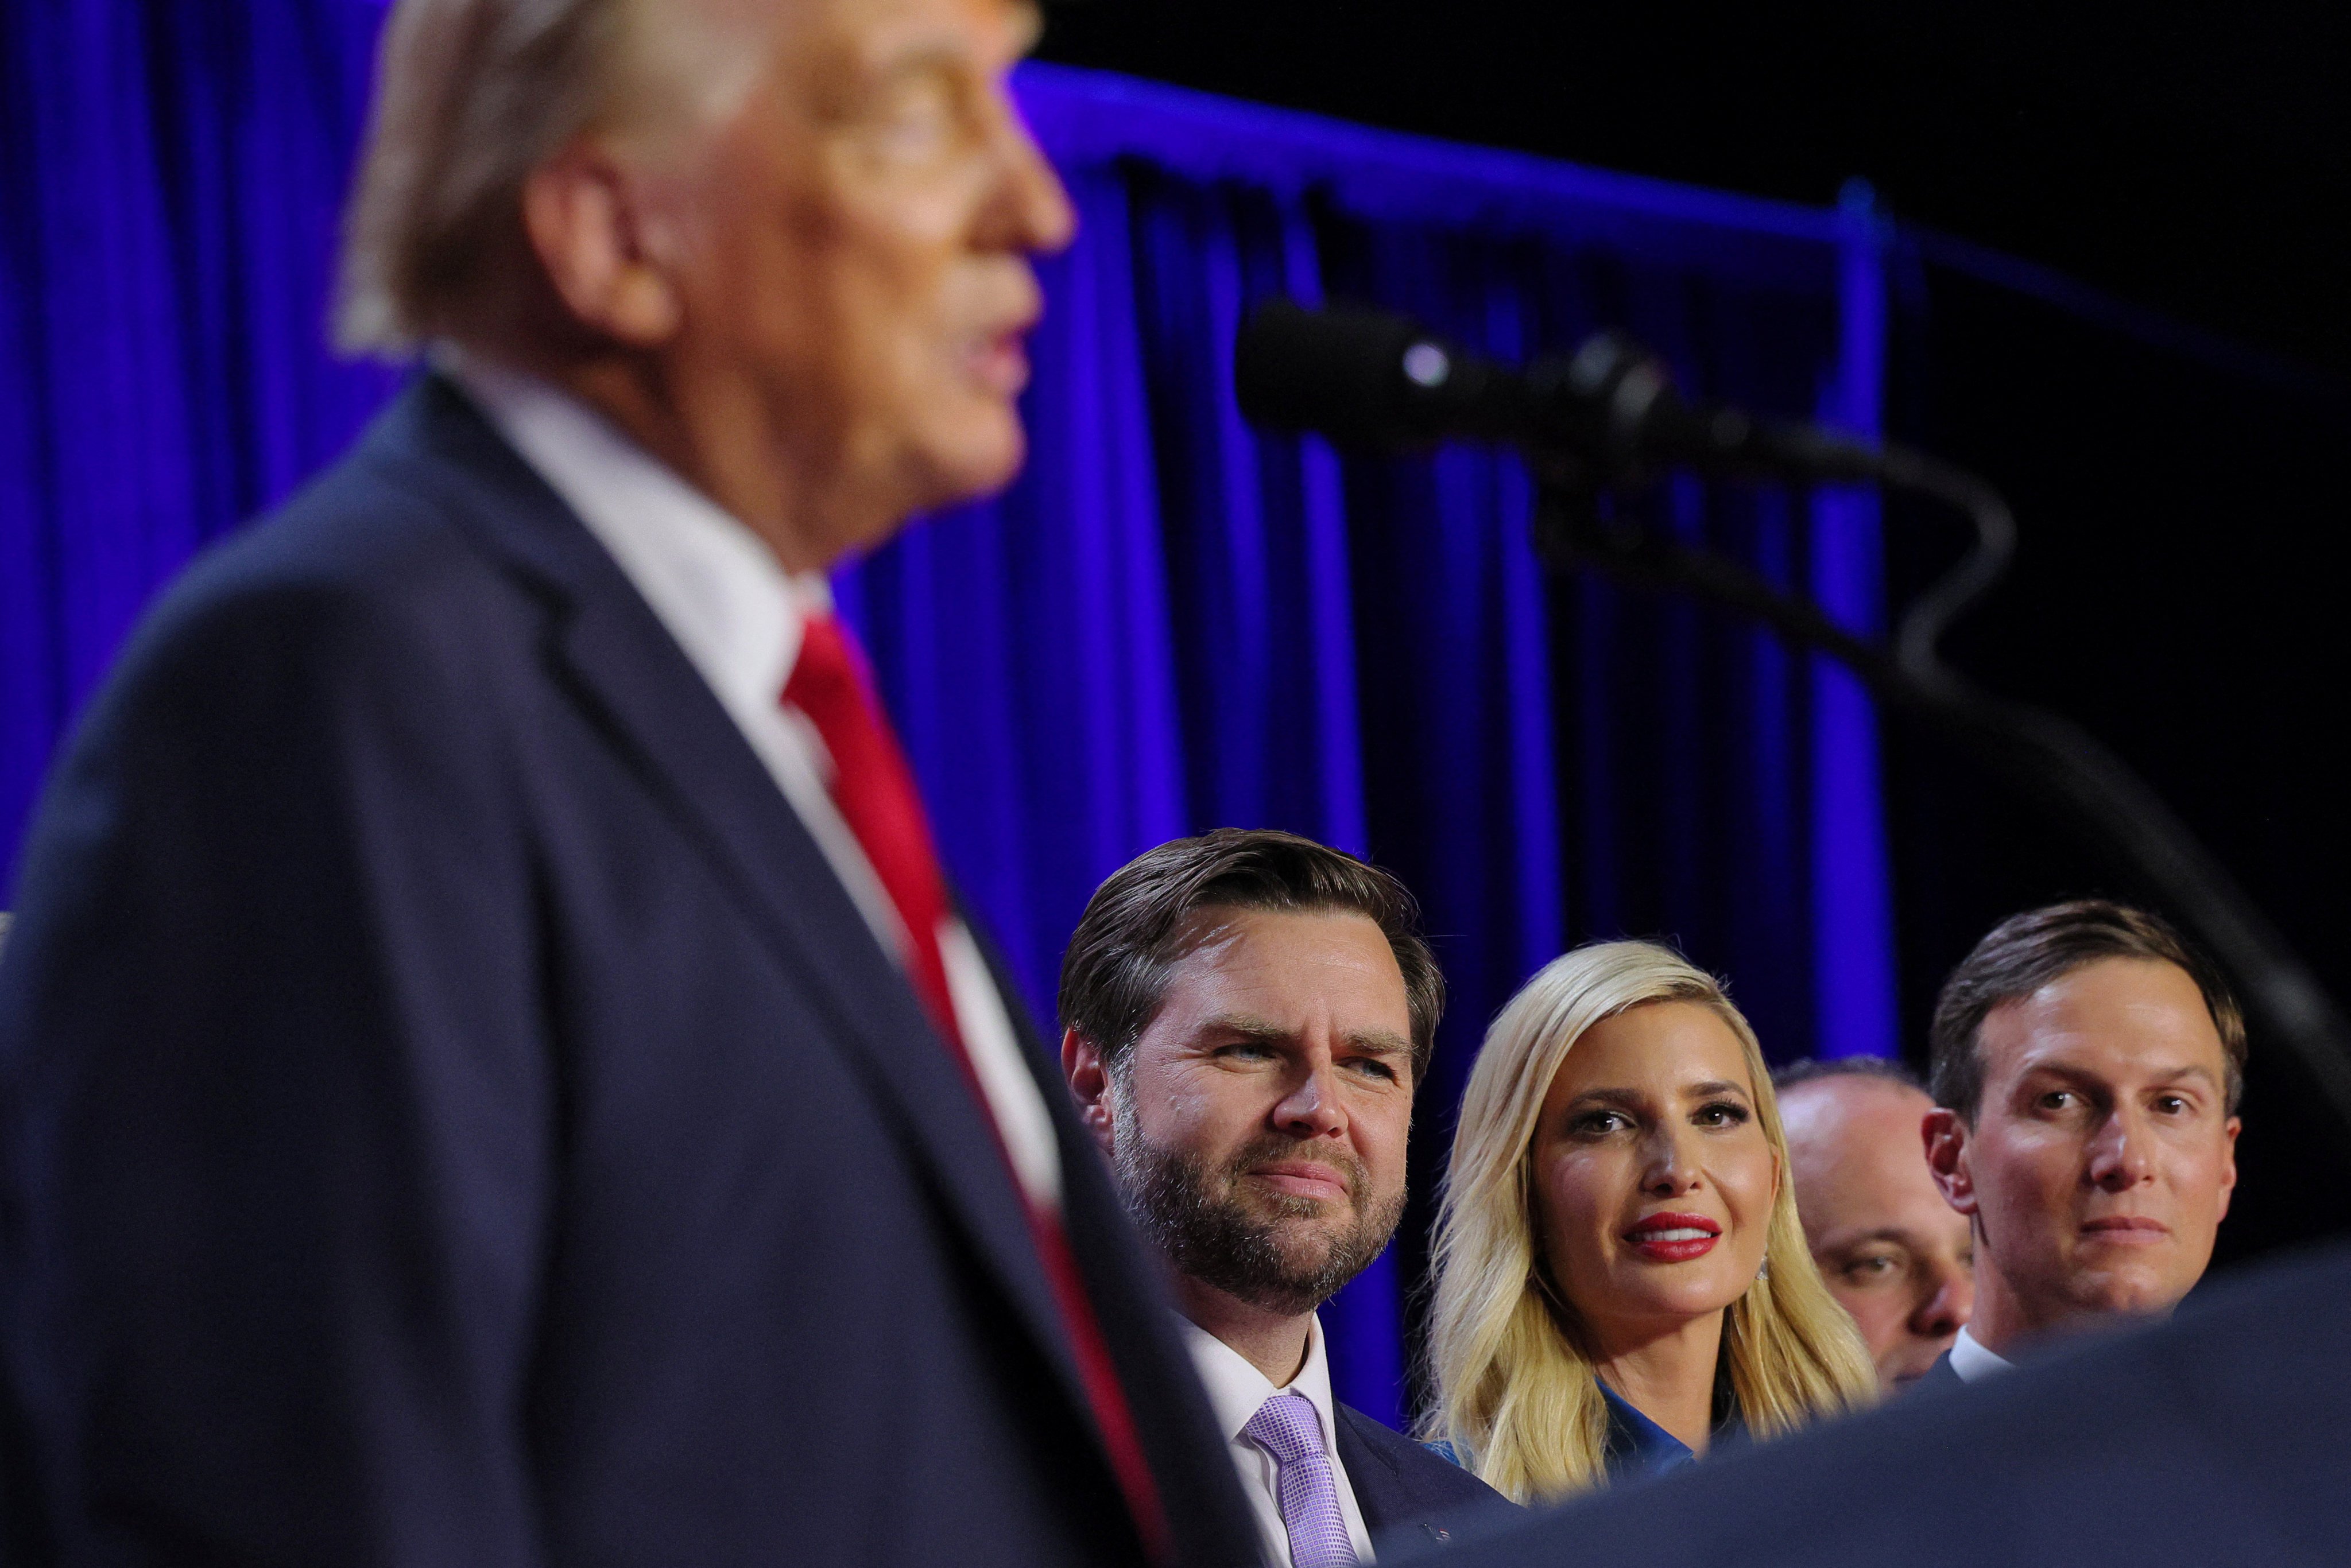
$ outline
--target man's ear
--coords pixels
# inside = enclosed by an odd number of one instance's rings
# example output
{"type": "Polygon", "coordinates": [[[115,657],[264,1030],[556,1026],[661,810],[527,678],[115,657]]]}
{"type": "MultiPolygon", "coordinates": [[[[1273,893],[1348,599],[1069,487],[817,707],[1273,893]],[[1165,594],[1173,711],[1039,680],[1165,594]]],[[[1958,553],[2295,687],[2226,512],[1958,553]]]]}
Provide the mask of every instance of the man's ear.
{"type": "Polygon", "coordinates": [[[1977,1211],[1977,1199],[1973,1189],[1967,1148],[1968,1127],[1956,1111],[1939,1106],[1929,1110],[1922,1119],[1921,1131],[1925,1157],[1933,1178],[1949,1207],[1958,1212],[1972,1217],[1977,1211]]]}
{"type": "Polygon", "coordinates": [[[2226,1218],[2238,1178],[2234,1151],[2241,1128],[2241,1119],[2234,1115],[2227,1118],[2224,1127],[2226,1145],[2220,1190],[2220,1218],[2226,1218]]]}
{"type": "Polygon", "coordinates": [[[1076,1103],[1081,1121],[1106,1158],[1113,1154],[1114,1121],[1107,1065],[1094,1043],[1072,1028],[1065,1030],[1061,1054],[1063,1075],[1076,1103]]]}
{"type": "Polygon", "coordinates": [[[557,296],[578,321],[605,337],[634,348],[657,348],[674,335],[683,317],[683,300],[663,265],[666,247],[655,243],[660,218],[649,209],[644,188],[611,151],[593,140],[583,137],[532,171],[523,184],[522,207],[526,233],[557,296]]]}

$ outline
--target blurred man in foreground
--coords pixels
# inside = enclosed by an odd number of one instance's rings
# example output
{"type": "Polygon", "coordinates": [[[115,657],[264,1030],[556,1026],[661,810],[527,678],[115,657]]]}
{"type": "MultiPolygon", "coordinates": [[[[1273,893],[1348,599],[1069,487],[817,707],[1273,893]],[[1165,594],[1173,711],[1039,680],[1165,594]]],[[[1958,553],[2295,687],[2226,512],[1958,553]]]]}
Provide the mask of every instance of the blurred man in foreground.
{"type": "Polygon", "coordinates": [[[431,350],[435,363],[342,462],[273,518],[193,566],[140,630],[53,779],[33,837],[0,998],[0,1487],[14,1561],[318,1564],[1242,1563],[1256,1554],[1252,1525],[1146,1262],[1058,1083],[946,889],[913,781],[825,590],[825,569],[923,511],[1001,486],[1024,456],[1016,405],[1040,297],[1028,258],[1070,239],[1071,211],[1007,96],[1038,18],[1016,0],[404,0],[392,15],[350,236],[342,332],[357,348],[431,350]]]}
{"type": "Polygon", "coordinates": [[[1791,1158],[1791,1175],[1810,1251],[1832,1294],[1855,1317],[1887,1392],[1907,1388],[1927,1374],[1970,1319],[1973,1241],[1970,1221],[1947,1206],[1919,1148],[1921,1124],[1934,1103],[1899,1064],[1858,1057],[1794,1064],[1773,1074],[1791,1158]]]}
{"type": "Polygon", "coordinates": [[[1225,830],[1158,846],[1111,876],[1092,898],[1066,953],[1060,998],[1063,1068],[1088,1128],[1114,1165],[1128,1205],[1169,1270],[1190,1350],[1257,1513],[1268,1559],[1295,1568],[1371,1562],[1374,1536],[1502,1499],[1477,1478],[1334,1398],[1317,1309],[1386,1247],[1404,1209],[1406,1147],[1414,1096],[1442,1007],[1442,976],[1417,930],[1415,903],[1395,878],[1336,850],[1284,833],[1225,830]]]}
{"type": "Polygon", "coordinates": [[[2110,902],[2085,899],[2015,915],[1987,934],[1944,984],[1932,1030],[1934,1108],[1923,1125],[1927,1158],[1949,1206],[1970,1219],[1976,1241],[1975,1314],[1932,1376],[1971,1382],[2001,1372],[2034,1342],[2119,1319],[2168,1314],[2202,1277],[2232,1192],[2246,1038],[2242,1015],[2218,974],[2158,917],[2110,902]]]}

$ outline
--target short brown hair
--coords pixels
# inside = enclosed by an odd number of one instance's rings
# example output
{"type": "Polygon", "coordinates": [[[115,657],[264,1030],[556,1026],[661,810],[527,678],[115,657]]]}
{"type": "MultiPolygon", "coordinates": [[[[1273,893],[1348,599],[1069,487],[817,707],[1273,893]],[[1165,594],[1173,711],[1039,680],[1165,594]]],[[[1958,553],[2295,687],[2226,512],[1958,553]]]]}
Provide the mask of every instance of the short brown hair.
{"type": "Polygon", "coordinates": [[[2220,1036],[2226,1062],[2226,1103],[2232,1114],[2241,1099],[2248,1041],[2242,1012],[2216,968],[2158,916],[2105,899],[2082,899],[2054,904],[2010,917],[1989,932],[1952,972],[1938,995],[1931,1028],[1931,1092],[1937,1103],[1973,1125],[1986,1076],[1979,1044],[1980,1026],[1994,1008],[2026,997],[2088,963],[2114,958],[2161,961],[2178,966],[2196,982],[2220,1036]]]}
{"type": "Polygon", "coordinates": [[[1061,1024],[1094,1043],[1107,1065],[1116,1067],[1163,1006],[1174,967],[1193,950],[1189,916],[1209,908],[1360,914],[1373,920],[1386,937],[1404,979],[1410,1017],[1415,1082],[1418,1083],[1428,1060],[1444,1001],[1443,976],[1419,931],[1417,901],[1395,876],[1340,850],[1284,832],[1225,828],[1161,845],[1125,865],[1103,882],[1091,898],[1065,952],[1057,1000],[1061,1024]]]}

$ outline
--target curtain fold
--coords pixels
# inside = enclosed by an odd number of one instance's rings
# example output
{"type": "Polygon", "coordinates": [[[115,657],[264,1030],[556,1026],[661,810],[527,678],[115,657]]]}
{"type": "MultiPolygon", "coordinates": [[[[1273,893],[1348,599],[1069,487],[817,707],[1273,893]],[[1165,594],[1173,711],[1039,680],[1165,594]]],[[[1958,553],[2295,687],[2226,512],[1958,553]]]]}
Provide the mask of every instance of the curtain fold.
{"type": "MultiPolygon", "coordinates": [[[[1544,574],[1528,544],[1534,496],[1514,458],[1463,446],[1412,459],[1366,459],[1247,427],[1231,395],[1229,344],[1249,307],[1271,294],[1382,303],[1504,358],[1570,348],[1596,327],[1622,327],[1664,351],[1693,391],[1874,430],[1886,307],[1873,222],[1431,142],[1073,70],[1029,66],[1019,80],[1025,110],[1070,182],[1083,234],[1043,269],[1049,312],[1033,343],[1029,464],[1004,496],[930,521],[840,576],[841,603],[864,631],[956,877],[1048,1022],[1062,943],[1097,882],[1163,838],[1221,825],[1286,827],[1371,856],[1415,888],[1453,992],[1413,1138],[1415,1204],[1396,1247],[1325,1311],[1339,1396],[1394,1424],[1409,1413],[1411,1303],[1456,1100],[1485,1023],[1530,972],[1574,940],[1662,934],[1729,978],[1775,1056],[1891,1046],[1892,921],[1872,714],[1859,691],[1710,610],[1544,574]]],[[[8,9],[0,45],[0,844],[12,859],[41,769],[141,606],[196,547],[271,504],[340,450],[397,382],[394,371],[334,361],[322,348],[331,253],[381,6],[354,0],[251,0],[206,11],[96,0],[8,9]]],[[[1877,613],[1877,514],[1867,498],[1676,484],[1652,499],[1659,518],[1866,623],[1877,613]]]]}

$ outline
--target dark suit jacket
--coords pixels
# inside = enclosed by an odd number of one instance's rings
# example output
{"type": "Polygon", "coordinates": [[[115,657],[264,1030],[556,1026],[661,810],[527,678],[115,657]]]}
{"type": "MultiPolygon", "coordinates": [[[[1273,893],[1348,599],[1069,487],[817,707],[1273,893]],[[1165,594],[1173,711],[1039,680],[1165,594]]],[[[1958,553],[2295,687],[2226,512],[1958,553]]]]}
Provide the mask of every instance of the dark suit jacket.
{"type": "MultiPolygon", "coordinates": [[[[32,836],[0,992],[0,1334],[9,1518],[19,1562],[336,1564],[1125,1563],[1140,1560],[1012,1181],[982,1113],[898,973],[726,713],[609,556],[452,386],[427,378],[284,513],[201,559],[144,621],[53,776],[32,836]]],[[[1058,1080],[1031,1052],[1061,1143],[1069,1227],[1186,1563],[1253,1562],[1252,1523],[1158,1289],[1058,1080]]]]}
{"type": "Polygon", "coordinates": [[[1919,1377],[1907,1392],[1929,1394],[1956,1390],[1968,1386],[1952,1366],[1949,1350],[1939,1355],[1926,1374],[1919,1377]]]}
{"type": "Polygon", "coordinates": [[[1479,1478],[1350,1406],[1335,1405],[1337,1451],[1366,1526],[1376,1542],[1401,1530],[1407,1541],[1448,1542],[1456,1530],[1516,1507],[1479,1478]]]}
{"type": "Polygon", "coordinates": [[[1810,1568],[2061,1563],[2072,1568],[2205,1568],[2351,1562],[2342,1518],[2351,1418],[2351,1250],[2339,1246],[2320,1256],[2268,1271],[2186,1307],[2172,1322],[2037,1355],[2029,1372],[1893,1401],[1873,1413],[1744,1449],[1639,1487],[1603,1494],[1487,1539],[1454,1545],[1445,1568],[1810,1568]]]}

